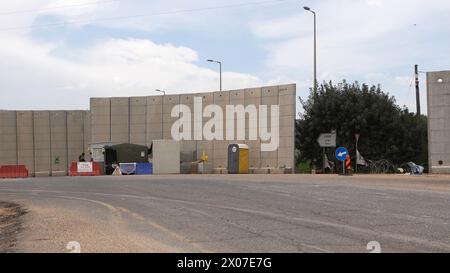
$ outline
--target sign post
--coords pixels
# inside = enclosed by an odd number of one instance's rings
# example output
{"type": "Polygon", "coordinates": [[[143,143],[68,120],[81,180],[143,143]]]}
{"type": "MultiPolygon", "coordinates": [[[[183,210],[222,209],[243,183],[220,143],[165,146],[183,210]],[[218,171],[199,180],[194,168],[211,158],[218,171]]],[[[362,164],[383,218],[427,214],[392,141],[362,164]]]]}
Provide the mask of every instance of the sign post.
{"type": "Polygon", "coordinates": [[[321,134],[317,140],[318,144],[323,148],[323,173],[325,173],[325,168],[326,164],[325,159],[326,161],[326,148],[332,148],[336,147],[336,131],[331,132],[333,133],[327,133],[321,134]]]}
{"type": "Polygon", "coordinates": [[[335,153],[336,159],[342,162],[343,168],[343,175],[345,175],[345,162],[349,154],[347,149],[343,147],[339,147],[336,151],[335,153]]]}
{"type": "MultiPolygon", "coordinates": [[[[358,141],[359,143],[360,134],[358,133],[355,134],[356,144],[356,156],[358,159],[358,141]]],[[[358,160],[356,160],[355,171],[356,174],[358,170],[358,160]]]]}

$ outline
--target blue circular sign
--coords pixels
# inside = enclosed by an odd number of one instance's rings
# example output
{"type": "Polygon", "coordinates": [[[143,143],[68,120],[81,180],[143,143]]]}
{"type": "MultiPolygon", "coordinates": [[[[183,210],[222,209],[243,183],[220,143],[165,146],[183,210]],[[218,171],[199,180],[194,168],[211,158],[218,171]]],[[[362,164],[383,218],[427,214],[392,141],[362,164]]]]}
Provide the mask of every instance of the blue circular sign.
{"type": "Polygon", "coordinates": [[[342,162],[346,160],[346,159],[349,154],[347,149],[343,147],[341,147],[336,150],[335,155],[338,160],[342,162]]]}

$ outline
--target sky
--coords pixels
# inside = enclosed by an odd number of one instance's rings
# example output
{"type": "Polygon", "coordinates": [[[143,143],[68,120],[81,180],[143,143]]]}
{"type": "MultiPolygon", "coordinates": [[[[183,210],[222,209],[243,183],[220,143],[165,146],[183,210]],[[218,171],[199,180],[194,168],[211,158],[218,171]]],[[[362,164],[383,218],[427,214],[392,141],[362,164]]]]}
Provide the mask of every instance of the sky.
{"type": "MultiPolygon", "coordinates": [[[[154,89],[162,89],[173,94],[219,91],[218,65],[205,61],[211,59],[223,61],[223,89],[228,90],[270,85],[296,83],[298,97],[306,98],[313,81],[313,16],[301,7],[308,6],[317,12],[317,34],[318,80],[338,82],[344,80],[370,84],[380,84],[384,90],[394,96],[400,106],[405,105],[415,112],[415,92],[412,80],[415,63],[422,72],[450,70],[450,1],[444,0],[252,0],[164,0],[16,0],[0,2],[0,109],[15,110],[54,110],[89,109],[89,97],[159,95],[154,89]]],[[[426,107],[426,75],[421,73],[422,107],[426,107]]]]}

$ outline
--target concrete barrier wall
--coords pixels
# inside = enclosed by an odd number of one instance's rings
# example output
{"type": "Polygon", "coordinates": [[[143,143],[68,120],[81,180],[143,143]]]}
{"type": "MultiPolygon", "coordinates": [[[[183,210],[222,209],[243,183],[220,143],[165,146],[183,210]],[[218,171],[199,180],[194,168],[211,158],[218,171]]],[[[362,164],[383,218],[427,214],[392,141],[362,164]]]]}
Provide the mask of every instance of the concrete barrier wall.
{"type": "MultiPolygon", "coordinates": [[[[258,130],[259,123],[246,117],[245,141],[237,141],[247,144],[250,149],[250,168],[269,168],[294,167],[294,154],[296,84],[286,85],[207,93],[198,93],[175,95],[122,98],[91,98],[92,132],[91,138],[93,143],[109,142],[118,143],[130,142],[134,144],[143,144],[150,146],[153,140],[172,140],[172,124],[180,118],[171,116],[172,109],[179,104],[187,105],[191,110],[191,120],[194,121],[194,98],[199,96],[202,100],[203,111],[210,104],[220,105],[223,111],[224,128],[218,128],[224,140],[215,140],[211,141],[201,140],[181,141],[181,162],[188,162],[200,158],[204,152],[208,155],[210,164],[215,168],[227,168],[227,145],[235,141],[227,141],[225,132],[226,118],[225,105],[257,105],[280,105],[280,141],[278,150],[271,152],[261,152],[261,139],[249,140],[249,127],[255,123],[258,130]]],[[[204,126],[211,118],[202,118],[204,126]]],[[[196,124],[192,123],[191,127],[192,137],[196,124]]],[[[234,119],[235,125],[238,119],[235,115],[234,119]]],[[[271,126],[269,117],[269,130],[271,126]]]]}
{"type": "Polygon", "coordinates": [[[435,173],[450,174],[450,71],[442,71],[440,72],[433,72],[427,73],[428,112],[428,134],[429,156],[429,165],[432,172],[435,173]]]}
{"type": "MultiPolygon", "coordinates": [[[[275,86],[219,92],[176,95],[121,98],[90,98],[90,111],[0,111],[0,165],[19,164],[26,165],[31,176],[48,176],[67,175],[72,161],[77,160],[82,151],[89,157],[88,147],[90,143],[101,143],[105,142],[138,144],[150,146],[153,140],[172,140],[172,124],[180,118],[171,116],[172,109],[179,104],[187,105],[191,110],[191,122],[194,116],[194,97],[201,98],[203,111],[210,104],[219,105],[223,111],[224,128],[217,128],[217,132],[224,140],[199,140],[181,141],[181,162],[190,162],[200,159],[204,151],[208,156],[210,165],[214,168],[227,168],[227,144],[238,142],[247,144],[250,149],[250,168],[268,168],[294,167],[295,100],[296,86],[292,85],[275,86]],[[271,152],[261,152],[261,139],[249,140],[249,128],[254,125],[258,130],[260,124],[246,116],[245,141],[226,141],[226,105],[280,105],[280,141],[278,150],[271,152]]],[[[191,124],[192,138],[196,126],[205,125],[211,118],[202,118],[203,124],[191,124]]],[[[237,124],[237,115],[233,122],[237,124]]]]}
{"type": "Polygon", "coordinates": [[[0,111],[0,162],[4,162],[4,164],[17,164],[17,143],[16,120],[16,112],[0,111]]]}
{"type": "Polygon", "coordinates": [[[67,175],[71,162],[77,160],[79,155],[84,151],[88,156],[88,146],[90,142],[91,132],[91,123],[89,111],[0,111],[0,165],[26,165],[31,176],[54,176],[67,175]]]}

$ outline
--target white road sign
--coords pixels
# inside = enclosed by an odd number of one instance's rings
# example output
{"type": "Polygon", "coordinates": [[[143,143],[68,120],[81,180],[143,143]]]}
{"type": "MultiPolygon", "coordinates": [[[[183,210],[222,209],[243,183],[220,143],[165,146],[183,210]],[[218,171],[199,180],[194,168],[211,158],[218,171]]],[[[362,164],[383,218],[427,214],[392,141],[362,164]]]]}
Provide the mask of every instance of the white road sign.
{"type": "Polygon", "coordinates": [[[324,148],[332,147],[336,147],[336,133],[329,133],[325,134],[321,134],[317,140],[320,146],[324,148]]]}

